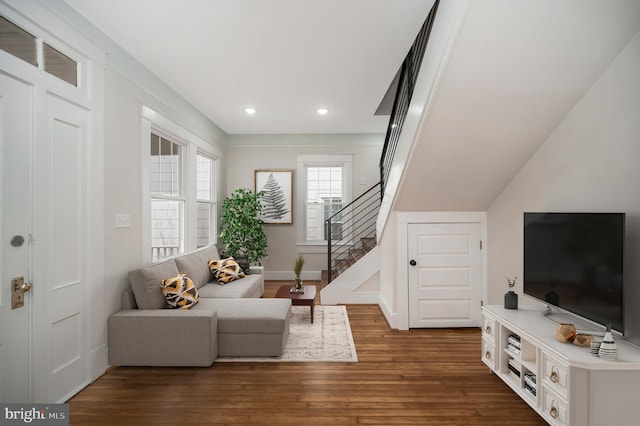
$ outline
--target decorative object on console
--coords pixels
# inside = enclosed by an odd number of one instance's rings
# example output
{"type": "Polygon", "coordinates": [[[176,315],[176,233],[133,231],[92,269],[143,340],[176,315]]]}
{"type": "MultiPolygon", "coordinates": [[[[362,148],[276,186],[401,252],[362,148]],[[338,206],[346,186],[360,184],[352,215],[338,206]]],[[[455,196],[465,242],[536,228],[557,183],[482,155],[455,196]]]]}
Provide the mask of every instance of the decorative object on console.
{"type": "Polygon", "coordinates": [[[572,324],[566,323],[558,324],[556,332],[556,337],[559,342],[566,343],[573,342],[577,335],[576,327],[572,324]]]}
{"type": "Polygon", "coordinates": [[[511,278],[504,276],[507,280],[509,291],[505,294],[504,301],[504,305],[505,309],[518,309],[518,294],[511,290],[516,284],[517,277],[511,278]]]}
{"type": "Polygon", "coordinates": [[[590,347],[592,341],[593,341],[594,337],[593,335],[585,334],[577,334],[573,342],[574,345],[582,347],[590,347]]]}
{"type": "Polygon", "coordinates": [[[591,354],[595,356],[599,356],[599,351],[602,341],[600,340],[592,340],[590,346],[591,350],[591,354]]]}
{"type": "Polygon", "coordinates": [[[300,292],[304,293],[304,288],[302,284],[301,276],[301,272],[304,265],[304,257],[301,255],[299,255],[296,260],[294,264],[294,269],[293,269],[295,276],[295,285],[291,291],[300,292]]]}
{"type": "Polygon", "coordinates": [[[599,357],[604,359],[611,360],[618,360],[618,349],[614,341],[611,331],[611,324],[607,324],[607,329],[602,342],[599,349],[599,357]]]}

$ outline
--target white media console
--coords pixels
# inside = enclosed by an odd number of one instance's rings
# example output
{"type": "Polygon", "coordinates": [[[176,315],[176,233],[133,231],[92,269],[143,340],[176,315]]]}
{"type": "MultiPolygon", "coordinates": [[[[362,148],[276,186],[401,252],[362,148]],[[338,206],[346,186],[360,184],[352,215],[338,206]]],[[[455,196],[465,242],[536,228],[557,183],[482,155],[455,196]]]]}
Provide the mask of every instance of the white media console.
{"type": "Polygon", "coordinates": [[[603,360],[591,354],[590,349],[559,342],[555,338],[557,323],[543,315],[544,309],[540,307],[523,306],[515,310],[505,309],[501,306],[484,306],[483,311],[482,348],[482,361],[551,425],[599,426],[604,425],[640,425],[640,349],[617,337],[616,344],[619,350],[619,359],[615,361],[603,360]]]}

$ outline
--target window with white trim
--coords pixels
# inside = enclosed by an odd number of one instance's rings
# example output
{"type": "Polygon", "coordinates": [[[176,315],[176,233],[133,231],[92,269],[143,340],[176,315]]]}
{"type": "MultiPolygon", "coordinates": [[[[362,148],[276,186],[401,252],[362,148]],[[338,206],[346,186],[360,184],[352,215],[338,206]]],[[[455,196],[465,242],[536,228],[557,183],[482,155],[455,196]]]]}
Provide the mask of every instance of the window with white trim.
{"type": "MultiPolygon", "coordinates": [[[[307,171],[306,226],[306,240],[311,241],[326,241],[328,230],[325,221],[342,208],[343,204],[343,166],[308,166],[307,171]]],[[[339,229],[339,217],[335,228],[332,227],[332,239],[342,239],[336,233],[339,229]]]]}
{"type": "Polygon", "coordinates": [[[218,159],[222,157],[222,152],[216,147],[217,139],[204,139],[181,125],[146,106],[143,106],[141,148],[144,152],[142,168],[143,172],[143,204],[142,208],[143,226],[142,231],[143,243],[143,259],[147,262],[156,262],[165,258],[202,247],[216,244],[218,228],[217,215],[219,210],[218,201],[220,196],[219,179],[220,172],[218,159]]]}
{"type": "Polygon", "coordinates": [[[217,216],[216,209],[216,200],[214,188],[214,159],[199,151],[196,156],[196,185],[197,237],[197,246],[198,248],[207,246],[215,242],[215,236],[214,229],[216,229],[215,220],[217,216]]]}
{"type": "MultiPolygon", "coordinates": [[[[297,157],[299,170],[303,172],[299,183],[305,193],[301,194],[304,204],[302,211],[304,212],[303,225],[298,228],[301,236],[300,241],[309,244],[321,244],[327,241],[328,231],[326,221],[351,201],[351,173],[352,155],[306,155],[297,157]]],[[[332,222],[332,240],[337,241],[342,240],[341,229],[341,218],[337,215],[332,222]]]]}
{"type": "Polygon", "coordinates": [[[150,163],[149,167],[150,175],[151,210],[151,236],[152,262],[184,252],[184,233],[185,225],[184,220],[185,204],[186,200],[184,194],[183,184],[184,180],[184,168],[183,145],[152,132],[150,140],[150,163]]]}

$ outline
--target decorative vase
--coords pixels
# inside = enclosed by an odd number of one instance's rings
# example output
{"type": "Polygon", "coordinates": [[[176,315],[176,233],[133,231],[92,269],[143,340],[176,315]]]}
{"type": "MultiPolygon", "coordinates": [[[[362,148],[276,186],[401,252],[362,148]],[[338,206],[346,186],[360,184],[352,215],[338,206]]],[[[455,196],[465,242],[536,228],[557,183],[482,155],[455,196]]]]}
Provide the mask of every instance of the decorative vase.
{"type": "Polygon", "coordinates": [[[590,347],[591,343],[594,339],[594,335],[584,334],[577,334],[573,342],[574,345],[582,347],[590,347]]]}
{"type": "Polygon", "coordinates": [[[604,336],[598,352],[599,357],[604,359],[611,360],[616,360],[618,357],[618,349],[614,341],[611,331],[611,324],[607,325],[607,330],[604,336]]]}
{"type": "Polygon", "coordinates": [[[302,280],[300,278],[296,278],[295,281],[295,289],[298,291],[302,291],[303,289],[302,280]]]}
{"type": "Polygon", "coordinates": [[[510,290],[505,294],[504,299],[504,308],[507,309],[518,309],[518,296],[515,292],[510,290]]]}
{"type": "Polygon", "coordinates": [[[561,323],[563,324],[558,324],[556,333],[556,337],[559,342],[565,343],[569,342],[573,342],[576,337],[577,333],[576,328],[573,324],[565,323],[561,323]]]}

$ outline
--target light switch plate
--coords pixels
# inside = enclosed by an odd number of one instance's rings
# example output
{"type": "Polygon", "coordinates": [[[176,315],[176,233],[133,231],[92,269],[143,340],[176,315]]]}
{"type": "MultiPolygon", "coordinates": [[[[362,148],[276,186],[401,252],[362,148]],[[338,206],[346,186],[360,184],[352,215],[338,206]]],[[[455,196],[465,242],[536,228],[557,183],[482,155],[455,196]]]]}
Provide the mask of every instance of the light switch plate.
{"type": "Polygon", "coordinates": [[[130,214],[116,214],[115,219],[115,228],[126,228],[130,227],[130,214]]]}

